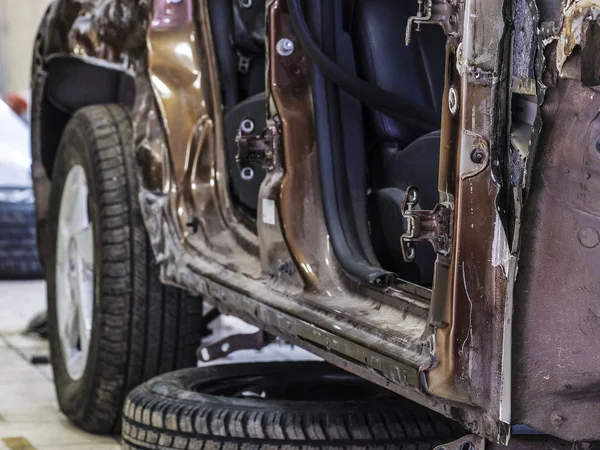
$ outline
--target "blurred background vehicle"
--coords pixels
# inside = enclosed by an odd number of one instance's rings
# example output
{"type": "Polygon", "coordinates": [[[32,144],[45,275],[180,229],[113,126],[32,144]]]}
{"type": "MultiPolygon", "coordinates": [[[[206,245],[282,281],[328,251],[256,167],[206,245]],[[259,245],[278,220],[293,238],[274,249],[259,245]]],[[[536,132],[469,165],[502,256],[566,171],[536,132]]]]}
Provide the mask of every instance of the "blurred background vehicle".
{"type": "MultiPolygon", "coordinates": [[[[29,128],[25,120],[14,112],[8,104],[0,99],[0,278],[4,279],[13,278],[38,278],[42,276],[42,270],[39,260],[36,243],[34,199],[31,176],[31,161],[29,149],[29,128]]],[[[13,101],[13,104],[22,109],[22,102],[13,101]]]]}

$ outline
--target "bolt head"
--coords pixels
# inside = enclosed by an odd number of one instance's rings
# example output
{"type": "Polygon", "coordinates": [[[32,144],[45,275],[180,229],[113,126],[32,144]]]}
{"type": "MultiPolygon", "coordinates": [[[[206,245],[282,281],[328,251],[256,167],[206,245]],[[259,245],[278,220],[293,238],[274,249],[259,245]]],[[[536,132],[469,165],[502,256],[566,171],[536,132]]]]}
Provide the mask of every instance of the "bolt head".
{"type": "Polygon", "coordinates": [[[250,167],[245,167],[240,171],[240,175],[241,177],[244,181],[248,181],[252,180],[254,176],[254,172],[252,168],[250,167]]]}
{"type": "Polygon", "coordinates": [[[294,51],[295,47],[293,42],[289,39],[285,38],[281,38],[277,43],[276,46],[277,53],[282,56],[287,56],[291,55],[294,51]]]}
{"type": "Polygon", "coordinates": [[[485,152],[480,148],[475,148],[471,153],[471,159],[473,163],[478,164],[482,163],[485,157],[485,152]]]}
{"type": "Polygon", "coordinates": [[[245,119],[241,122],[240,126],[242,133],[247,134],[251,133],[253,132],[255,127],[254,122],[250,119],[245,119]]]}

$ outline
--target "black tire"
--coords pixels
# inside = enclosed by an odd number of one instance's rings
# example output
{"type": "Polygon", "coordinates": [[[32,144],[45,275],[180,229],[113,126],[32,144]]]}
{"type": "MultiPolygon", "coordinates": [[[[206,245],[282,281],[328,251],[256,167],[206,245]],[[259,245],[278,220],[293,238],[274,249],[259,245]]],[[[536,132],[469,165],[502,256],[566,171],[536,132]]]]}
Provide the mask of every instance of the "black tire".
{"type": "Polygon", "coordinates": [[[323,362],[297,362],[284,362],[222,365],[182,370],[160,376],[143,384],[130,393],[125,404],[122,435],[124,449],[258,449],[262,448],[277,449],[342,448],[387,449],[398,448],[416,450],[430,450],[435,446],[466,434],[457,424],[431,411],[323,362]],[[248,390],[258,393],[266,392],[267,398],[236,397],[234,393],[248,390]]]}
{"type": "Polygon", "coordinates": [[[61,410],[74,424],[87,431],[100,433],[119,432],[121,424],[121,411],[127,393],[134,387],[153,376],[179,368],[195,366],[197,362],[195,354],[202,332],[202,301],[177,289],[160,284],[140,211],[132,141],[132,127],[127,109],[114,105],[86,107],[74,114],[63,134],[53,170],[48,227],[50,242],[47,263],[49,334],[54,381],[61,410]],[[68,374],[57,328],[56,291],[56,260],[57,225],[61,199],[67,173],[75,164],[82,165],[89,183],[88,214],[93,226],[94,256],[93,278],[94,284],[94,306],[89,354],[82,377],[74,381],[68,374]]]}
{"type": "MultiPolygon", "coordinates": [[[[0,279],[28,279],[43,278],[43,273],[38,254],[36,238],[35,207],[33,201],[19,202],[0,201],[0,279]]],[[[27,193],[27,189],[22,193],[27,193]]]]}

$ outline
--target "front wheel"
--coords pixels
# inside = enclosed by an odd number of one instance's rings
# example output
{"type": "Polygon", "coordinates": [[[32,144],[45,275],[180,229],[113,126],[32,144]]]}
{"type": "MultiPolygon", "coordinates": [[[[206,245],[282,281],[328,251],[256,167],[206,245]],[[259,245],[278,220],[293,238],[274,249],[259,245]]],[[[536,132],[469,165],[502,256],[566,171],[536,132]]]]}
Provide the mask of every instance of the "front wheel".
{"type": "Polygon", "coordinates": [[[128,392],[143,381],[164,372],[196,365],[195,351],[200,342],[202,330],[202,301],[177,289],[160,284],[141,215],[133,154],[131,123],[126,109],[116,105],[103,105],[84,108],[73,115],[64,132],[54,166],[52,181],[48,227],[47,284],[49,332],[54,381],[61,410],[75,424],[90,432],[108,433],[119,431],[122,405],[128,392]]]}

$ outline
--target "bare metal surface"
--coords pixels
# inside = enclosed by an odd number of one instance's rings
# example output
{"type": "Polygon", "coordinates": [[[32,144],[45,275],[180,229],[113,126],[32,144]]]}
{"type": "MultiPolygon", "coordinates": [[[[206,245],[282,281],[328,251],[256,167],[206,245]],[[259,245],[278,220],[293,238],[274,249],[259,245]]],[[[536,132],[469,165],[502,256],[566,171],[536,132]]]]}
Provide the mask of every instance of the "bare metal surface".
{"type": "Polygon", "coordinates": [[[576,45],[583,45],[585,38],[585,31],[589,21],[596,21],[600,16],[600,2],[597,0],[568,0],[563,8],[562,15],[563,21],[558,40],[556,57],[555,61],[557,70],[561,75],[564,64],[573,51],[576,45]]]}

